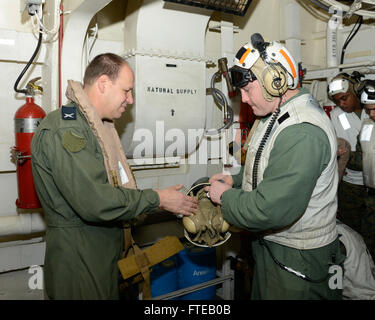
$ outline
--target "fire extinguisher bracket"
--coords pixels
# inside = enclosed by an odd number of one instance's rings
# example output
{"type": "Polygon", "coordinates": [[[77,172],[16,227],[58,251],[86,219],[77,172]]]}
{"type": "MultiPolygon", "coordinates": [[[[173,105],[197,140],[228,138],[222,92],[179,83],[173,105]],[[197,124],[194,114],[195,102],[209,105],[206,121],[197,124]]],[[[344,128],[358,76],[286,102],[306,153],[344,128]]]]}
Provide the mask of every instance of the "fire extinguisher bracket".
{"type": "Polygon", "coordinates": [[[16,155],[17,164],[22,165],[27,159],[31,159],[31,155],[26,155],[20,151],[16,151],[15,157],[16,155]]]}

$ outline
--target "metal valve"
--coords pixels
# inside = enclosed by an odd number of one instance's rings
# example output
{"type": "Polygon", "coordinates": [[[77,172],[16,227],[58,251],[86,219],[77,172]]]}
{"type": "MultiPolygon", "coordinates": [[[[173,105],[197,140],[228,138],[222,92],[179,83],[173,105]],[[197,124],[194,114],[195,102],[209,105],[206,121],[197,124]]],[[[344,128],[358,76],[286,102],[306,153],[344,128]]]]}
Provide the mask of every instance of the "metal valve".
{"type": "Polygon", "coordinates": [[[33,96],[35,95],[35,91],[38,91],[43,92],[43,88],[40,86],[36,85],[36,82],[42,78],[40,77],[36,77],[28,82],[26,86],[27,94],[33,96]]]}

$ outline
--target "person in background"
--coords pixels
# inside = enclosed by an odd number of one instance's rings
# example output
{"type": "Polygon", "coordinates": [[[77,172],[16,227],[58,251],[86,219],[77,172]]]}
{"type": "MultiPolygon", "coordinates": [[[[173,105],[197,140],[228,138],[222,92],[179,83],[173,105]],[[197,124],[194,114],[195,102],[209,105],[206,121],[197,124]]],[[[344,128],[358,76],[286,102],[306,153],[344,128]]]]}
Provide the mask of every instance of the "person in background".
{"type": "Polygon", "coordinates": [[[336,156],[337,150],[337,139],[332,124],[324,111],[306,89],[297,88],[298,80],[297,65],[287,49],[277,42],[267,42],[258,34],[253,34],[250,42],[241,47],[235,57],[234,66],[230,69],[232,84],[241,91],[242,101],[252,108],[255,115],[261,117],[248,146],[245,165],[237,176],[225,172],[213,175],[210,179],[211,185],[205,188],[214,202],[221,205],[224,220],[237,227],[251,231],[258,238],[251,243],[255,265],[252,287],[252,299],[342,299],[342,289],[330,285],[330,269],[333,264],[341,268],[345,257],[340,251],[336,222],[338,173],[336,156]]]}
{"type": "Polygon", "coordinates": [[[348,226],[337,220],[337,225],[342,252],[346,255],[346,258],[344,264],[345,271],[342,284],[343,288],[343,299],[354,300],[375,300],[375,266],[372,258],[368,251],[368,250],[362,236],[348,226]]]}
{"type": "Polygon", "coordinates": [[[172,186],[165,189],[152,189],[138,190],[131,170],[128,164],[117,133],[112,122],[121,116],[129,104],[133,104],[134,73],[123,58],[111,53],[96,56],[86,69],[83,83],[68,80],[67,96],[69,104],[49,113],[39,126],[33,138],[31,148],[33,173],[36,189],[44,210],[47,227],[44,277],[46,294],[49,299],[119,299],[119,271],[116,262],[122,258],[123,242],[123,223],[132,219],[143,213],[152,213],[160,209],[184,215],[191,215],[197,210],[197,201],[179,192],[183,185],[172,186]]]}
{"type": "MultiPolygon", "coordinates": [[[[351,151],[355,151],[356,144],[362,121],[369,117],[365,111],[358,95],[358,88],[360,84],[360,76],[357,72],[350,75],[346,73],[340,73],[332,79],[328,86],[328,95],[338,106],[331,111],[330,115],[337,137],[346,140],[350,145],[351,151]]],[[[339,220],[361,234],[361,221],[365,208],[365,190],[362,171],[355,168],[346,166],[338,188],[338,216],[339,220]]]]}
{"type": "Polygon", "coordinates": [[[369,117],[363,120],[360,132],[357,139],[356,150],[351,152],[347,165],[347,167],[363,172],[363,176],[365,188],[363,191],[363,196],[365,204],[365,209],[361,213],[361,221],[360,232],[373,259],[375,259],[375,131],[374,127],[375,123],[375,80],[366,80],[361,83],[359,91],[360,92],[361,102],[364,106],[364,110],[369,117]]]}

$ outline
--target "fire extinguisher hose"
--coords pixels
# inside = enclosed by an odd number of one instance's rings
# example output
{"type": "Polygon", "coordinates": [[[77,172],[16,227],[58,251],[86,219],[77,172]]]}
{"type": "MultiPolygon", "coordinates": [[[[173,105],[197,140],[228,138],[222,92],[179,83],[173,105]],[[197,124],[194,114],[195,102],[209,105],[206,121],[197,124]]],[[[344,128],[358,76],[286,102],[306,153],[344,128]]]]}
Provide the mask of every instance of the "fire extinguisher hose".
{"type": "Polygon", "coordinates": [[[40,48],[42,40],[42,29],[40,29],[39,34],[38,43],[36,48],[32,56],[27,64],[18,77],[14,85],[14,88],[15,92],[27,94],[27,90],[25,89],[17,89],[19,83],[21,79],[28,69],[32,63],[36,56],[40,48]]]}

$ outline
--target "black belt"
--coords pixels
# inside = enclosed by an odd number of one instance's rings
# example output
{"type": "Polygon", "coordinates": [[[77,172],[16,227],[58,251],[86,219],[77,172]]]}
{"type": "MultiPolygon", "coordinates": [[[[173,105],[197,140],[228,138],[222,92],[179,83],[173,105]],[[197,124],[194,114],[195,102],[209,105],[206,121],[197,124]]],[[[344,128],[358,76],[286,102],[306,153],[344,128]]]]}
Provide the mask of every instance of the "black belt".
{"type": "Polygon", "coordinates": [[[373,188],[367,188],[367,192],[369,196],[375,196],[375,189],[373,188]]]}

